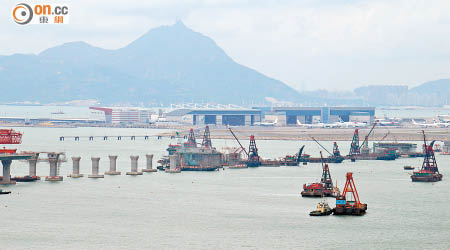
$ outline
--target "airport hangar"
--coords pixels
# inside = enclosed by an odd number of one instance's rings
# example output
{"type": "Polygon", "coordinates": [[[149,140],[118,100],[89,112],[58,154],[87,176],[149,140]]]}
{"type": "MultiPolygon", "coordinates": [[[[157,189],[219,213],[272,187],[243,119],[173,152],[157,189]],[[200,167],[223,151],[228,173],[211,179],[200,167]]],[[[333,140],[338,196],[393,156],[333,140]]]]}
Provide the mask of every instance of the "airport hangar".
{"type": "Polygon", "coordinates": [[[185,123],[192,125],[220,125],[243,126],[250,126],[260,122],[270,114],[274,114],[279,118],[278,125],[296,125],[298,121],[304,124],[310,124],[314,123],[314,117],[319,117],[321,122],[325,123],[338,122],[340,117],[344,122],[353,121],[361,121],[370,123],[374,123],[375,108],[371,107],[271,107],[256,107],[249,109],[177,109],[166,114],[167,120],[176,122],[185,123]]]}
{"type": "Polygon", "coordinates": [[[314,123],[314,117],[319,117],[321,123],[327,123],[338,122],[339,118],[345,122],[353,121],[366,122],[370,124],[374,122],[375,111],[375,107],[273,107],[272,112],[282,116],[285,120],[285,125],[293,125],[297,124],[297,121],[304,124],[310,124],[314,123]]]}
{"type": "Polygon", "coordinates": [[[171,121],[175,122],[186,123],[193,125],[220,125],[243,126],[250,126],[256,123],[261,121],[261,110],[255,109],[179,109],[170,112],[166,114],[167,121],[171,121]]]}

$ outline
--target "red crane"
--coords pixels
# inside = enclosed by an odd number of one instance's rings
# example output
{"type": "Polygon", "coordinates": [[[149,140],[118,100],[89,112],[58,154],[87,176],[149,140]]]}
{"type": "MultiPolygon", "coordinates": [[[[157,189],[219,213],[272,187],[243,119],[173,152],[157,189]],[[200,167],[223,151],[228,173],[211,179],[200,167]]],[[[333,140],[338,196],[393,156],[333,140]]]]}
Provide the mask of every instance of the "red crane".
{"type": "Polygon", "coordinates": [[[189,133],[188,140],[185,144],[185,146],[190,147],[196,147],[197,145],[195,136],[193,128],[191,128],[189,133]]]}
{"type": "Polygon", "coordinates": [[[443,176],[439,171],[434,153],[433,146],[435,142],[436,141],[432,141],[429,145],[427,145],[424,131],[422,131],[424,139],[424,145],[425,153],[424,160],[422,166],[422,168],[418,171],[414,171],[412,175],[411,176],[412,181],[426,182],[430,182],[441,181],[443,176]]]}
{"type": "Polygon", "coordinates": [[[343,190],[342,195],[336,198],[336,206],[334,210],[334,215],[360,215],[364,214],[367,209],[367,204],[361,203],[359,197],[352,175],[352,172],[347,172],[346,177],[346,181],[345,186],[343,190]],[[347,199],[347,194],[350,194],[349,199],[347,199]]]}
{"type": "Polygon", "coordinates": [[[353,156],[358,155],[360,154],[359,145],[359,130],[357,129],[355,129],[351,145],[350,149],[349,156],[353,156]]]}
{"type": "MultiPolygon", "coordinates": [[[[16,132],[12,129],[0,129],[0,144],[21,144],[22,142],[22,133],[18,132],[16,132]]],[[[12,154],[16,153],[17,149],[6,149],[4,146],[3,149],[0,149],[0,153],[3,154],[12,154]]]]}
{"type": "Polygon", "coordinates": [[[251,135],[250,137],[250,141],[248,153],[248,157],[247,166],[252,167],[256,167],[261,165],[260,158],[258,154],[258,148],[257,148],[254,135],[251,135]]]}
{"type": "Polygon", "coordinates": [[[22,133],[18,132],[16,132],[12,129],[0,129],[0,144],[21,144],[22,142],[22,133]]]}
{"type": "Polygon", "coordinates": [[[338,146],[336,142],[334,142],[333,149],[333,156],[336,157],[341,157],[340,151],[338,146]]]}

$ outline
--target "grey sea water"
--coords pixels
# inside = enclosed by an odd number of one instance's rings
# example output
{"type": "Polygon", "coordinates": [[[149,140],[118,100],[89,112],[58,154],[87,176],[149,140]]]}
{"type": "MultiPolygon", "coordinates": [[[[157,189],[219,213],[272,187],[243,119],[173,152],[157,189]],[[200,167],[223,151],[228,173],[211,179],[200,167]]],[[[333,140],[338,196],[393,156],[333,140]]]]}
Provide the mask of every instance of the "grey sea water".
{"type": "MultiPolygon", "coordinates": [[[[402,159],[395,161],[360,161],[353,163],[347,161],[342,164],[330,164],[332,176],[342,190],[346,171],[353,171],[361,201],[368,204],[368,213],[361,217],[311,217],[307,214],[314,209],[319,200],[299,197],[302,184],[319,180],[321,175],[320,163],[297,167],[230,169],[213,172],[184,172],[179,174],[151,173],[140,176],[127,176],[123,174],[130,169],[130,155],[140,155],[139,168],[145,167],[145,154],[155,154],[155,163],[163,155],[168,144],[177,140],[151,138],[147,140],[139,139],[132,141],[128,138],[90,141],[86,139],[76,142],[70,139],[60,143],[58,137],[62,135],[153,135],[163,131],[144,129],[65,128],[16,128],[24,133],[23,145],[18,146],[19,150],[52,151],[65,151],[68,157],[81,156],[81,173],[89,174],[91,170],[90,156],[101,156],[100,171],[105,172],[109,168],[108,154],[118,155],[118,170],[123,172],[121,176],[107,176],[103,179],[71,179],[66,177],[72,170],[71,160],[61,165],[60,174],[64,176],[64,182],[50,183],[42,180],[35,183],[21,183],[7,187],[13,194],[0,196],[0,243],[1,249],[446,249],[450,248],[450,156],[437,156],[439,167],[444,176],[443,181],[436,183],[412,183],[407,172],[402,169],[404,165],[420,166],[422,159],[402,159]]],[[[313,142],[277,141],[256,141],[262,156],[267,158],[280,157],[288,153],[294,154],[302,144],[306,144],[306,153],[317,156],[320,148],[313,142]]],[[[27,175],[28,167],[26,162],[13,162],[12,175],[27,175]]],[[[233,140],[213,140],[213,147],[236,146],[233,140]]],[[[49,174],[49,163],[38,163],[38,174],[44,176],[49,174]]],[[[350,142],[339,142],[343,154],[348,153],[350,142]]],[[[330,150],[333,142],[323,142],[330,150]]],[[[334,201],[330,198],[328,202],[332,205],[334,201]]]]}

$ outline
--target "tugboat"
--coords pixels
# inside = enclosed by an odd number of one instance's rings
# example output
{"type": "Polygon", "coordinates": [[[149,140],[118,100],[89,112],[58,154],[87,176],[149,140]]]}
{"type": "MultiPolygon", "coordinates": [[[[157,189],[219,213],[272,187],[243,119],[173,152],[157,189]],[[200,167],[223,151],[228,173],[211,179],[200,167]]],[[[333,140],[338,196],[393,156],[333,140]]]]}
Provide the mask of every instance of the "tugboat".
{"type": "Polygon", "coordinates": [[[360,202],[358,193],[352,176],[352,172],[348,172],[346,175],[346,183],[342,195],[336,198],[336,206],[333,210],[333,215],[365,215],[367,208],[367,204],[365,204],[360,202]],[[351,194],[351,196],[347,198],[347,194],[351,194]]]}
{"type": "Polygon", "coordinates": [[[3,191],[1,188],[0,190],[0,195],[6,194],[10,194],[12,192],[10,191],[3,191]]]}
{"type": "Polygon", "coordinates": [[[327,163],[324,164],[323,158],[322,156],[322,152],[320,152],[321,155],[323,172],[322,175],[321,182],[319,183],[304,184],[303,186],[303,190],[301,193],[302,197],[316,197],[327,196],[336,197],[340,195],[340,192],[338,188],[334,186],[331,177],[329,168],[327,163]]]}
{"type": "Polygon", "coordinates": [[[329,215],[332,213],[332,209],[329,206],[327,202],[326,202],[324,197],[322,197],[322,201],[317,204],[317,209],[309,213],[310,216],[324,216],[329,215]]]}
{"type": "Polygon", "coordinates": [[[423,162],[422,167],[419,171],[414,171],[412,175],[411,176],[412,181],[415,182],[434,182],[441,181],[443,176],[444,175],[440,174],[438,168],[434,153],[433,146],[435,142],[436,141],[432,141],[429,146],[427,145],[424,131],[422,131],[424,138],[425,157],[423,162]]]}

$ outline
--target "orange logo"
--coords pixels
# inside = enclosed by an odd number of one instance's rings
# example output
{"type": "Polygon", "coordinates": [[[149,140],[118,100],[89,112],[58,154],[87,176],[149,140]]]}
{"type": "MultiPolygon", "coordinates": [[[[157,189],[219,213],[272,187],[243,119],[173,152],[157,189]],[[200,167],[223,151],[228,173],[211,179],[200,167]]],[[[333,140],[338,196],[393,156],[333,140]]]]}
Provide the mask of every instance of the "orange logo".
{"type": "Polygon", "coordinates": [[[39,4],[35,4],[31,5],[24,3],[20,3],[15,6],[12,11],[12,16],[14,21],[18,24],[23,25],[31,23],[32,24],[64,24],[68,23],[69,19],[69,7],[66,5],[52,5],[44,4],[46,5],[39,4]]]}
{"type": "Polygon", "coordinates": [[[22,3],[19,4],[18,3],[14,9],[13,8],[13,13],[12,13],[14,21],[18,24],[24,25],[29,23],[32,20],[33,16],[33,11],[31,7],[28,4],[22,3]]]}

